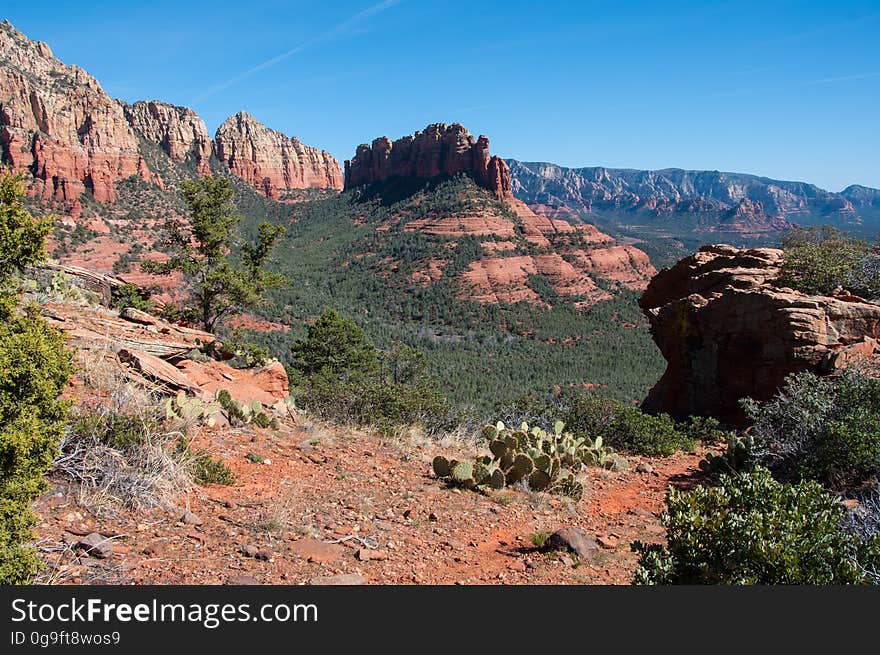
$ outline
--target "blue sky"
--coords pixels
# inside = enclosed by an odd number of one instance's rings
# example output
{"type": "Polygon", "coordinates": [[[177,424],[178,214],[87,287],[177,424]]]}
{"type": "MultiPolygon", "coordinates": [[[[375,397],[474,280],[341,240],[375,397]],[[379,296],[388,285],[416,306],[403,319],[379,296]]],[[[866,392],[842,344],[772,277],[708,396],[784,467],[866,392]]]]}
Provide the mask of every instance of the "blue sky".
{"type": "Polygon", "coordinates": [[[326,0],[283,2],[131,2],[45,3],[5,0],[0,13],[31,38],[47,41],[61,60],[80,65],[97,77],[109,94],[124,100],[158,99],[195,108],[213,132],[224,118],[243,108],[271,127],[330,151],[340,160],[351,157],[357,145],[382,135],[398,137],[435,122],[461,122],[474,133],[489,136],[493,153],[528,161],[549,161],[569,166],[718,169],[807,181],[835,191],[853,182],[880,188],[880,4],[877,0],[700,2],[460,0],[326,0]]]}

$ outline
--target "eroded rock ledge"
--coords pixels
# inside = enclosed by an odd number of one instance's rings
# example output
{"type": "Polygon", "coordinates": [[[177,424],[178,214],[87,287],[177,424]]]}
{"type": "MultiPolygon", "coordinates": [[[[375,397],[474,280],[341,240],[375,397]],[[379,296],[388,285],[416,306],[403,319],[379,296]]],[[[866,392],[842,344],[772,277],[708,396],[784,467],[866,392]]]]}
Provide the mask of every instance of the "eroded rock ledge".
{"type": "Polygon", "coordinates": [[[872,355],[880,332],[880,306],[851,295],[812,296],[775,285],[784,252],[766,247],[746,250],[724,245],[710,245],[654,276],[639,303],[650,322],[652,335],[667,361],[667,370],[645,399],[642,407],[649,411],[663,411],[681,419],[689,415],[710,415],[731,423],[742,423],[745,418],[738,401],[743,397],[769,400],[790,373],[805,371],[829,373],[872,355]]]}

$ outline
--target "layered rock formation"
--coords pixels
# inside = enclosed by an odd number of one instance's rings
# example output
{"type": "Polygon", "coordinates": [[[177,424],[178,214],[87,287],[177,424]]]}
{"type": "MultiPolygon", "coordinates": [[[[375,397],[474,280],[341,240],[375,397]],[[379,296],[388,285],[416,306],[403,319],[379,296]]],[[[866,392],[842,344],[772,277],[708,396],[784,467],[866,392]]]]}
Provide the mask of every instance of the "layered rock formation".
{"type": "Polygon", "coordinates": [[[343,185],[338,163],[329,153],[303,144],[295,137],[289,137],[265,126],[245,112],[239,112],[225,121],[217,130],[214,141],[214,151],[218,159],[234,173],[269,198],[279,200],[292,190],[309,188],[326,189],[341,189],[343,185]]]}
{"type": "Polygon", "coordinates": [[[149,171],[138,150],[138,140],[127,120],[121,104],[107,95],[95,79],[79,67],[65,65],[54,58],[47,44],[30,41],[6,22],[0,24],[0,159],[16,170],[33,175],[33,193],[42,200],[74,202],[88,189],[100,203],[115,200],[114,182],[137,174],[149,181],[157,181],[156,175],[149,171]]]}
{"type": "Polygon", "coordinates": [[[489,140],[484,136],[476,138],[457,122],[451,125],[436,123],[415,134],[392,141],[387,137],[376,138],[371,145],[362,144],[358,147],[354,159],[345,162],[345,189],[395,178],[407,178],[426,179],[463,173],[470,175],[479,185],[490,190],[500,198],[510,197],[510,179],[507,164],[500,158],[489,154],[489,140]]]}
{"type": "Polygon", "coordinates": [[[744,250],[722,245],[710,245],[654,276],[639,303],[650,322],[652,335],[667,361],[667,370],[642,404],[647,411],[665,411],[680,419],[690,415],[709,415],[738,424],[745,418],[737,402],[743,397],[768,400],[782,385],[787,374],[803,371],[826,373],[873,352],[876,338],[880,338],[880,306],[851,296],[809,296],[794,290],[775,286],[783,254],[781,250],[768,248],[744,250]]]}
{"type": "Polygon", "coordinates": [[[111,309],[113,294],[125,281],[74,267],[41,264],[34,272],[37,279],[60,271],[69,277],[72,285],[95,294],[103,305],[51,300],[40,307],[47,321],[64,332],[79,358],[93,366],[99,363],[115,367],[125,377],[143,384],[155,392],[171,394],[181,391],[212,402],[220,389],[226,389],[238,401],[249,405],[256,402],[287,414],[288,379],[283,365],[275,360],[259,368],[237,369],[222,362],[205,358],[200,349],[216,340],[213,334],[166,322],[150,314],[129,307],[120,311],[111,309]]]}
{"type": "Polygon", "coordinates": [[[512,189],[515,196],[541,211],[559,216],[587,218],[613,212],[621,222],[630,214],[634,223],[642,225],[646,218],[653,217],[674,234],[676,223],[681,221],[683,229],[692,230],[695,224],[703,231],[751,236],[772,235],[789,228],[792,223],[831,223],[852,229],[869,229],[878,224],[864,221],[861,210],[880,191],[854,186],[839,193],[825,191],[811,184],[774,180],[746,174],[670,169],[651,171],[596,167],[572,169],[546,163],[527,163],[507,159],[510,168],[512,189]]]}
{"type": "Polygon", "coordinates": [[[209,166],[212,149],[212,143],[203,120],[193,110],[186,108],[156,101],[140,101],[131,106],[125,106],[125,113],[129,122],[139,136],[145,140],[160,146],[173,161],[182,163],[190,159],[194,162],[200,175],[209,172],[209,166]]]}
{"type": "Polygon", "coordinates": [[[130,106],[109,97],[94,78],[77,66],[68,66],[54,58],[48,45],[31,41],[6,22],[0,23],[0,162],[27,174],[32,195],[48,203],[66,203],[66,208],[78,215],[80,197],[88,190],[99,203],[113,203],[117,197],[116,183],[134,175],[163,188],[168,165],[145,157],[144,143],[156,145],[173,164],[192,162],[198,174],[208,174],[213,153],[233,172],[269,198],[280,199],[292,190],[309,188],[342,189],[342,176],[338,163],[331,155],[267,128],[243,112],[223,122],[213,143],[203,122],[193,110],[155,101],[138,102],[130,106]]]}

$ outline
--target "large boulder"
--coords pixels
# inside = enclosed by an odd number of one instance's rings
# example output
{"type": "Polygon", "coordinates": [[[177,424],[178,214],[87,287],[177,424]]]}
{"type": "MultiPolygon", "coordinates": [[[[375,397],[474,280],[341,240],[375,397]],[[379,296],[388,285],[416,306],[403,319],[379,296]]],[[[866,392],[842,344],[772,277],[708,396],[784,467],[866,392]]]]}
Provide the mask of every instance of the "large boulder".
{"type": "Polygon", "coordinates": [[[645,411],[664,411],[679,419],[691,415],[714,416],[723,421],[736,424],[746,420],[738,401],[745,396],[765,401],[774,395],[790,373],[805,371],[825,374],[868,357],[874,352],[875,339],[880,338],[880,306],[850,295],[812,296],[775,285],[783,255],[782,250],[766,248],[744,250],[725,245],[709,245],[653,277],[639,304],[650,322],[652,335],[667,361],[667,369],[643,403],[645,411]]]}

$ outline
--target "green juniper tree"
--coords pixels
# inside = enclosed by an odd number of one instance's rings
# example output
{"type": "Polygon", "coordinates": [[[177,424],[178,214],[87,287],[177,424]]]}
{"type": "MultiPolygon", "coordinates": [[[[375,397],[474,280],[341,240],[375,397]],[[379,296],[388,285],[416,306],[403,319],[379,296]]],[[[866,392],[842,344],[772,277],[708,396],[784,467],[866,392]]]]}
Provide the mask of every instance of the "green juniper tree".
{"type": "Polygon", "coordinates": [[[71,355],[66,348],[63,335],[44,321],[35,306],[21,308],[15,293],[16,276],[26,267],[44,258],[45,238],[52,228],[49,220],[34,220],[22,205],[23,185],[21,176],[4,173],[0,179],[0,584],[20,584],[28,582],[41,567],[34,551],[28,545],[36,519],[29,505],[47,487],[43,476],[58,451],[68,405],[59,397],[72,371],[71,355]]]}
{"type": "Polygon", "coordinates": [[[256,242],[239,244],[239,235],[236,228],[242,217],[234,212],[232,187],[226,178],[206,176],[197,180],[182,181],[181,188],[190,215],[187,222],[173,217],[166,222],[167,244],[171,257],[165,262],[145,261],[142,267],[149,272],[162,275],[181,272],[190,297],[191,307],[177,311],[178,317],[199,324],[207,331],[213,332],[227,319],[259,304],[269,290],[286,283],[284,276],[266,271],[265,266],[275,244],[284,233],[284,227],[266,222],[260,223],[256,242]],[[241,245],[241,261],[234,261],[230,253],[234,245],[241,245]]]}

